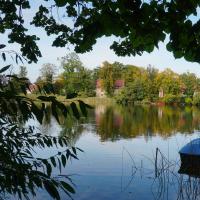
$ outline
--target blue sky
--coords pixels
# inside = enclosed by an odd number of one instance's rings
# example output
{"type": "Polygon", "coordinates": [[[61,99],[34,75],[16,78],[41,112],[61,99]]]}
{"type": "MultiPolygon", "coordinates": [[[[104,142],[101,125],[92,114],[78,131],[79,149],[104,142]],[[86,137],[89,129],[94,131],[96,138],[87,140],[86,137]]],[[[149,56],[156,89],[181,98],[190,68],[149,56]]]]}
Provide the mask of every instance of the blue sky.
{"type": "MultiPolygon", "coordinates": [[[[200,78],[200,64],[188,62],[183,59],[174,59],[173,54],[167,51],[164,43],[160,43],[159,49],[155,49],[151,54],[145,53],[141,56],[119,57],[115,55],[115,54],[109,47],[114,39],[114,37],[108,38],[104,37],[96,41],[98,42],[94,46],[92,51],[84,54],[79,54],[80,57],[85,66],[86,67],[91,69],[99,65],[104,61],[112,62],[116,61],[121,62],[125,64],[133,64],[133,65],[146,67],[150,64],[154,66],[160,70],[164,70],[166,68],[170,68],[176,72],[179,73],[187,72],[191,72],[196,73],[200,78]]],[[[70,46],[63,48],[59,48],[51,47],[52,37],[47,37],[45,32],[43,30],[36,28],[31,28],[30,31],[31,34],[35,34],[41,38],[38,44],[43,56],[44,57],[40,58],[37,64],[26,64],[28,71],[28,75],[31,81],[35,81],[39,75],[42,64],[47,63],[52,63],[58,66],[58,69],[60,64],[57,58],[64,56],[72,51],[74,47],[70,46]]],[[[26,20],[31,20],[33,11],[27,11],[23,14],[26,20]]],[[[19,46],[15,44],[7,46],[10,49],[14,49],[19,52],[19,46]]],[[[2,43],[7,41],[6,35],[0,35],[2,43]]],[[[19,66],[14,65],[14,71],[17,72],[19,68],[19,66]]],[[[0,59],[0,63],[5,65],[9,64],[10,60],[5,64],[0,59]]],[[[198,16],[193,19],[199,19],[200,15],[199,9],[198,12],[198,16]]],[[[34,5],[35,8],[39,5],[34,5]]],[[[166,44],[167,38],[165,42],[166,44]]]]}

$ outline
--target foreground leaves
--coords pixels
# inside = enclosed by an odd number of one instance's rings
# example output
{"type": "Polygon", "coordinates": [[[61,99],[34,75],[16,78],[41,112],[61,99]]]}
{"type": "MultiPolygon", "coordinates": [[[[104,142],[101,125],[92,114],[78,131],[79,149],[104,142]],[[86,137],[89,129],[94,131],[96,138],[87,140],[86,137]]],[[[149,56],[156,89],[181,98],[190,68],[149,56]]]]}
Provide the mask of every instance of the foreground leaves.
{"type": "MultiPolygon", "coordinates": [[[[61,47],[71,44],[75,46],[75,52],[80,53],[90,51],[99,37],[115,35],[114,41],[111,47],[117,55],[123,56],[140,55],[144,52],[152,52],[154,48],[158,48],[159,42],[164,42],[165,38],[169,36],[166,46],[168,51],[172,52],[175,58],[179,58],[183,57],[188,61],[200,63],[199,50],[199,45],[200,21],[198,17],[198,11],[200,4],[199,0],[189,0],[185,1],[179,0],[168,1],[164,0],[163,1],[121,0],[115,1],[111,0],[99,1],[93,0],[83,1],[75,0],[71,1],[63,0],[49,0],[47,5],[44,1],[35,12],[34,10],[30,0],[14,1],[0,0],[0,11],[2,14],[0,20],[0,33],[7,33],[9,30],[8,39],[9,43],[18,43],[21,47],[20,51],[25,58],[30,62],[37,62],[38,58],[42,56],[36,41],[40,39],[37,35],[30,35],[25,25],[29,22],[24,18],[23,13],[29,9],[33,14],[33,19],[29,25],[33,28],[39,27],[45,30],[48,36],[53,35],[52,46],[61,47]],[[65,17],[71,21],[70,25],[65,23],[65,17]],[[64,16],[64,20],[60,20],[60,16],[64,16]],[[58,18],[58,11],[61,12],[58,18]],[[63,7],[59,11],[58,7],[63,7]],[[15,11],[20,10],[20,12],[15,11]]],[[[1,54],[3,61],[7,59],[4,51],[1,54]]],[[[5,45],[0,43],[0,49],[4,50],[5,45]]],[[[16,61],[19,59],[16,56],[16,61]]]]}
{"type": "Polygon", "coordinates": [[[60,200],[59,190],[61,189],[71,198],[71,193],[75,193],[75,190],[73,188],[71,179],[66,175],[62,175],[62,168],[66,166],[67,160],[72,157],[77,159],[77,153],[74,151],[75,147],[72,148],[66,145],[65,144],[64,148],[63,152],[59,152],[55,155],[48,158],[35,158],[32,153],[35,147],[42,149],[53,147],[55,145],[59,146],[61,140],[63,144],[67,143],[67,138],[63,137],[62,138],[58,138],[42,135],[38,133],[34,133],[36,129],[33,127],[21,128],[15,123],[9,123],[5,118],[0,120],[0,155],[1,159],[0,166],[0,185],[1,191],[7,194],[17,195],[20,199],[23,197],[27,198],[30,192],[35,197],[38,188],[44,189],[54,198],[60,200]],[[59,166],[60,171],[60,175],[56,176],[52,176],[53,168],[59,166]]]}
{"type": "Polygon", "coordinates": [[[77,152],[82,150],[68,145],[69,142],[67,137],[53,137],[39,133],[34,126],[25,126],[26,122],[31,119],[37,119],[41,124],[49,111],[48,109],[50,106],[52,114],[59,123],[59,116],[66,117],[72,113],[75,117],[80,117],[81,114],[86,115],[86,108],[82,107],[90,107],[82,102],[74,103],[68,106],[60,102],[53,96],[46,96],[47,92],[41,88],[41,92],[45,95],[38,96],[37,101],[30,99],[25,95],[30,85],[27,79],[23,78],[19,78],[15,76],[2,74],[9,69],[9,65],[0,69],[0,133],[0,189],[3,194],[8,195],[15,195],[20,199],[24,198],[29,199],[30,195],[36,196],[38,188],[46,190],[52,198],[59,200],[60,198],[60,192],[64,191],[71,199],[71,195],[75,193],[74,186],[69,176],[65,174],[62,174],[62,169],[67,165],[67,160],[73,158],[78,159],[77,152]],[[62,149],[56,155],[52,155],[48,158],[36,157],[34,153],[36,148],[42,150],[54,147],[62,149]],[[20,95],[13,80],[16,80],[21,87],[20,88],[24,95],[20,95]],[[60,175],[52,175],[55,167],[59,168],[60,175]],[[78,108],[80,103],[82,109],[78,108]]]}

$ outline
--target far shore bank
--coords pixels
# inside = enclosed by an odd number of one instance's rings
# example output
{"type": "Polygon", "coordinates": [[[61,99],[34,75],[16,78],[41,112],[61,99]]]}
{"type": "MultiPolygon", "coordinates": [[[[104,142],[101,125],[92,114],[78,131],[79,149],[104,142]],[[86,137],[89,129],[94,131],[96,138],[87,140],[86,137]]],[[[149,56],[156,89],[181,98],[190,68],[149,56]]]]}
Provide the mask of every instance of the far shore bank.
{"type": "MultiPolygon", "coordinates": [[[[118,104],[116,101],[115,98],[107,97],[78,97],[70,99],[68,99],[64,96],[58,95],[52,95],[55,96],[57,100],[61,102],[66,104],[70,104],[71,102],[80,100],[83,101],[88,104],[92,106],[101,105],[99,104],[108,105],[118,104]]],[[[136,101],[138,102],[123,104],[119,104],[120,105],[145,105],[162,106],[195,106],[191,104],[193,103],[188,104],[184,103],[172,103],[168,104],[162,101],[151,102],[149,101],[136,101]]],[[[36,97],[41,95],[33,94],[27,94],[27,97],[30,98],[35,101],[39,101],[36,97]]],[[[53,96],[51,95],[46,95],[49,96],[53,96]]]]}
{"type": "MultiPolygon", "coordinates": [[[[55,96],[57,100],[63,103],[70,104],[71,102],[80,100],[83,101],[88,104],[92,106],[98,105],[99,104],[103,104],[108,105],[116,103],[114,98],[102,97],[78,97],[70,99],[68,99],[64,96],[60,95],[46,95],[49,96],[55,96]]],[[[40,101],[36,97],[41,95],[33,94],[27,94],[26,96],[31,99],[35,101],[40,101]]]]}

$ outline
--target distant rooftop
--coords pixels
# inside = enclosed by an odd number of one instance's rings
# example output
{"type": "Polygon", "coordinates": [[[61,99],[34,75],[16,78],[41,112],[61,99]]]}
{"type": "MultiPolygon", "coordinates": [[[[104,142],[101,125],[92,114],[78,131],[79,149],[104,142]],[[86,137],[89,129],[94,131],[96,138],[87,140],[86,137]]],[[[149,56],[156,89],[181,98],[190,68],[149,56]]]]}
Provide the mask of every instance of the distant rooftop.
{"type": "MultiPolygon", "coordinates": [[[[119,79],[115,81],[114,86],[115,89],[120,89],[118,88],[124,87],[125,83],[125,81],[121,79],[119,79]]],[[[101,79],[97,79],[96,82],[96,88],[101,88],[102,86],[102,80],[101,79]]]]}

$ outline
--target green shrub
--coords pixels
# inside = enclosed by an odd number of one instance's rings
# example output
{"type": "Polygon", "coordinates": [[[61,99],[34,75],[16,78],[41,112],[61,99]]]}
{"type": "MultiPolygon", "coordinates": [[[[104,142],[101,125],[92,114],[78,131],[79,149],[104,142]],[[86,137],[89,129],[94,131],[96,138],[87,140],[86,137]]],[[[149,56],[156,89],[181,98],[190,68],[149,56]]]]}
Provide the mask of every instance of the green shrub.
{"type": "Polygon", "coordinates": [[[150,104],[151,102],[146,98],[142,100],[141,103],[144,104],[150,104]]]}
{"type": "Polygon", "coordinates": [[[185,100],[185,104],[190,105],[194,102],[193,101],[192,98],[188,97],[186,97],[185,100]]]}
{"type": "Polygon", "coordinates": [[[122,91],[121,89],[115,97],[116,102],[120,104],[127,104],[129,100],[129,98],[127,98],[126,92],[128,92],[124,89],[122,89],[122,91]]]}
{"type": "Polygon", "coordinates": [[[136,101],[135,94],[133,92],[126,87],[123,88],[123,89],[119,91],[117,95],[115,97],[116,102],[120,104],[124,104],[125,105],[130,103],[134,103],[135,99],[136,101]]]}
{"type": "Polygon", "coordinates": [[[94,90],[89,90],[91,91],[87,90],[89,91],[82,91],[78,92],[78,96],[81,97],[95,97],[96,93],[94,90]]]}
{"type": "Polygon", "coordinates": [[[140,102],[146,98],[147,96],[147,92],[145,87],[144,86],[143,82],[139,80],[136,80],[132,83],[130,83],[123,88],[116,96],[115,98],[117,103],[123,104],[127,104],[136,102],[140,102]]]}
{"type": "Polygon", "coordinates": [[[186,95],[181,95],[183,94],[177,96],[177,103],[181,104],[185,104],[186,102],[185,103],[186,98],[186,95]]]}
{"type": "Polygon", "coordinates": [[[189,97],[184,96],[186,95],[179,95],[167,94],[163,99],[162,97],[162,101],[167,104],[175,104],[173,103],[184,104],[191,105],[192,103],[192,99],[189,97]]]}
{"type": "Polygon", "coordinates": [[[167,94],[163,97],[162,101],[163,99],[163,102],[167,104],[180,103],[180,96],[175,95],[171,94],[167,94]]]}

